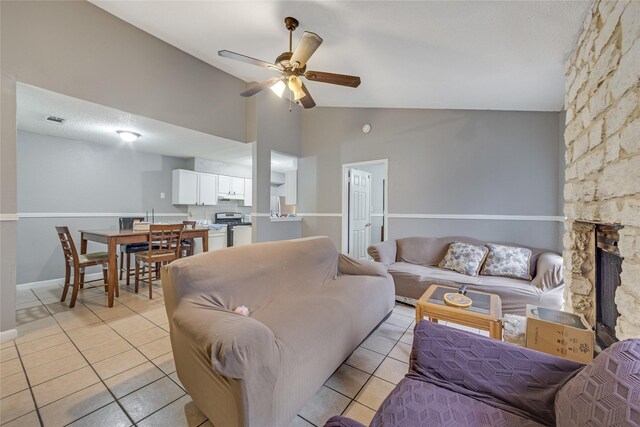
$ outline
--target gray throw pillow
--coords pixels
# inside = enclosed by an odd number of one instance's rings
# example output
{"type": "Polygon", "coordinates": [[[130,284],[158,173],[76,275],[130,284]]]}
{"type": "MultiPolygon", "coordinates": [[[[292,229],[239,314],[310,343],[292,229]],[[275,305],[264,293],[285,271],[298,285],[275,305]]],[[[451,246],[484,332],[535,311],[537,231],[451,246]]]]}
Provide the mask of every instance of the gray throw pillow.
{"type": "Polygon", "coordinates": [[[532,279],[529,273],[529,266],[532,253],[530,249],[493,244],[487,244],[489,251],[486,261],[480,274],[488,276],[502,276],[528,280],[532,279]]]}
{"type": "Polygon", "coordinates": [[[451,243],[445,256],[439,264],[440,269],[441,268],[452,270],[470,276],[477,276],[481,266],[488,252],[487,248],[483,246],[475,246],[470,244],[458,242],[451,243]]]}

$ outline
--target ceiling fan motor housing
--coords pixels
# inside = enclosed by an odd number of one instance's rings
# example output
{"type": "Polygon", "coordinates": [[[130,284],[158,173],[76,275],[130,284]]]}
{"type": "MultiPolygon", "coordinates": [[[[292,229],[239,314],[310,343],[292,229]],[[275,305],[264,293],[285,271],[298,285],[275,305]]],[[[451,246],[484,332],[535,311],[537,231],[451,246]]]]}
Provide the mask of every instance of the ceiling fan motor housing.
{"type": "Polygon", "coordinates": [[[286,17],[284,20],[287,30],[291,31],[295,31],[299,24],[298,20],[292,17],[286,17]]]}
{"type": "Polygon", "coordinates": [[[293,64],[290,63],[290,60],[293,54],[292,52],[284,52],[278,56],[275,61],[275,65],[279,65],[284,69],[283,75],[287,76],[292,75],[302,75],[306,70],[306,63],[304,67],[293,69],[293,64]]]}

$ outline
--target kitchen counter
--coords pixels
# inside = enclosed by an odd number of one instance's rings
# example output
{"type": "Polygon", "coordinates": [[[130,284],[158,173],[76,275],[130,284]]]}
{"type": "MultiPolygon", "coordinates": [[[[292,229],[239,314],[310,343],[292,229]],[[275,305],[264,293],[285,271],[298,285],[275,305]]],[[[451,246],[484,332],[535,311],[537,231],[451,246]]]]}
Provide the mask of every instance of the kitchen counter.
{"type": "Polygon", "coordinates": [[[302,217],[270,217],[270,221],[273,222],[298,222],[302,220],[302,217]]]}

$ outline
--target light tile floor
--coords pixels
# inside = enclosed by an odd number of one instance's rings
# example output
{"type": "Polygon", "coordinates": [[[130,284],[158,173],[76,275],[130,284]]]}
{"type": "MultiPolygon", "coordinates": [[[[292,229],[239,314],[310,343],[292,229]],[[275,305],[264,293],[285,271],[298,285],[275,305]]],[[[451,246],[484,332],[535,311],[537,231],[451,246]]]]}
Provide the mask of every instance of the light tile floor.
{"type": "MultiPolygon", "coordinates": [[[[18,339],[0,345],[0,425],[5,426],[162,426],[212,426],[186,393],[176,375],[169,337],[169,328],[160,286],[154,284],[154,299],[150,301],[144,289],[137,295],[123,285],[114,307],[109,310],[106,295],[100,287],[81,291],[76,307],[69,309],[66,303],[60,303],[61,286],[53,285],[48,287],[17,291],[17,309],[18,339]]],[[[381,403],[407,371],[409,355],[413,338],[414,308],[398,303],[391,315],[366,339],[326,382],[302,409],[290,426],[321,426],[333,415],[342,414],[368,425],[381,403]]],[[[454,325],[448,325],[479,333],[484,333],[477,330],[454,325]]]]}

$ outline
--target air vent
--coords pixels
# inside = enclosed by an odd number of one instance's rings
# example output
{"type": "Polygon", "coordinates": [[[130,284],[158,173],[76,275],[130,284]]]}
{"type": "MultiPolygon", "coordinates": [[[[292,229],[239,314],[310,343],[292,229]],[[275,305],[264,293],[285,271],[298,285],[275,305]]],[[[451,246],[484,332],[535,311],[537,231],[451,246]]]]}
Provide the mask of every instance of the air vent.
{"type": "Polygon", "coordinates": [[[66,120],[64,119],[59,117],[53,116],[49,116],[45,119],[48,121],[56,123],[61,124],[66,120]]]}

